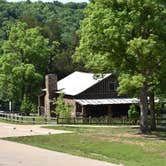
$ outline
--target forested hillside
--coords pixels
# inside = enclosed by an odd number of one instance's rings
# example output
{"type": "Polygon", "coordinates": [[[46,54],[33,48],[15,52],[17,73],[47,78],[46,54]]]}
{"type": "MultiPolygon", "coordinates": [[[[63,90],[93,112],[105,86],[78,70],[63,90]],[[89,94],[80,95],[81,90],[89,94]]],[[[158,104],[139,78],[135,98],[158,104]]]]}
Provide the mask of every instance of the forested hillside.
{"type": "Polygon", "coordinates": [[[44,75],[48,73],[57,73],[60,78],[77,69],[82,68],[81,64],[75,64],[72,60],[72,56],[79,41],[79,39],[76,33],[79,27],[79,23],[83,18],[83,11],[87,4],[85,3],[72,3],[72,2],[64,4],[56,1],[52,3],[35,2],[33,3],[29,1],[14,3],[10,3],[3,0],[0,0],[0,101],[11,101],[21,106],[21,102],[32,105],[36,102],[37,95],[42,87],[44,75]]]}

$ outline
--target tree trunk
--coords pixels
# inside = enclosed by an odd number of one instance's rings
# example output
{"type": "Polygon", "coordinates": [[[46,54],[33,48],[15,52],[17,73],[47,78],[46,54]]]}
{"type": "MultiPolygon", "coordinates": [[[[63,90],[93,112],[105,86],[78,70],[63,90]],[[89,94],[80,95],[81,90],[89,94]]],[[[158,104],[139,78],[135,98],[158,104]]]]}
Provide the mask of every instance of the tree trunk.
{"type": "Polygon", "coordinates": [[[155,130],[156,129],[156,125],[155,112],[155,105],[154,98],[154,94],[152,91],[149,96],[149,103],[150,105],[149,106],[151,118],[151,130],[155,130]]]}
{"type": "Polygon", "coordinates": [[[141,113],[140,118],[140,129],[142,133],[147,133],[148,129],[147,120],[148,104],[147,95],[147,89],[145,84],[141,89],[140,92],[140,109],[141,113]]]}

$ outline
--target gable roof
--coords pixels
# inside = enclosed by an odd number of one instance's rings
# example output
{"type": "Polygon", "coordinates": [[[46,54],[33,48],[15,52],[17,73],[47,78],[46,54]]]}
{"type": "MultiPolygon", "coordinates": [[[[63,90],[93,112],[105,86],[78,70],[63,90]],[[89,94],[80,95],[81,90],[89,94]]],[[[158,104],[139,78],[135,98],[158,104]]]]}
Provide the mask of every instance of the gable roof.
{"type": "Polygon", "coordinates": [[[59,81],[58,80],[57,87],[58,91],[65,93],[63,94],[74,96],[79,94],[96,84],[101,81],[110,76],[112,74],[104,74],[103,77],[97,78],[99,79],[94,78],[94,74],[92,73],[90,73],[80,72],[77,71],[73,73],[64,78],[59,81]]]}

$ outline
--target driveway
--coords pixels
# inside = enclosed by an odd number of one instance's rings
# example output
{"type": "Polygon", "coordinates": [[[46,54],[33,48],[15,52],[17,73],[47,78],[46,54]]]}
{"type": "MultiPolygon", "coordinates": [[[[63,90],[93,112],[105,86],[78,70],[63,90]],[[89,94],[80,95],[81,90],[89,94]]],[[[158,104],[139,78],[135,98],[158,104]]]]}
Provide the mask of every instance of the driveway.
{"type": "MultiPolygon", "coordinates": [[[[31,146],[8,141],[0,140],[0,166],[117,166],[117,165],[105,162],[75,156],[68,154],[52,151],[39,148],[31,146]]],[[[38,125],[17,125],[2,123],[0,123],[0,137],[3,138],[3,137],[20,136],[38,135],[55,134],[65,133],[68,131],[63,131],[47,129],[40,128],[40,126],[38,125]]]]}
{"type": "MultiPolygon", "coordinates": [[[[0,138],[9,137],[27,136],[36,135],[42,135],[55,134],[68,133],[72,133],[69,131],[57,130],[41,128],[41,125],[19,125],[3,123],[0,123],[0,138]]],[[[44,126],[43,124],[42,126],[44,126]]]]}

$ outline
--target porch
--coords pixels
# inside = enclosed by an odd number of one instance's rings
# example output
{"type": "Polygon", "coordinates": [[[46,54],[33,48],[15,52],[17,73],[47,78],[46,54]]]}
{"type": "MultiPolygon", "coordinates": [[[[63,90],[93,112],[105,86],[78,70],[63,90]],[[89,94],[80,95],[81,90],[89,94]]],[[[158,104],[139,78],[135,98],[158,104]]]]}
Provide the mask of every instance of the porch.
{"type": "Polygon", "coordinates": [[[117,99],[95,99],[89,100],[91,99],[83,100],[76,100],[76,117],[113,117],[127,117],[128,111],[131,104],[135,104],[139,102],[139,100],[135,98],[131,98],[125,99],[119,98],[117,99]]]}

